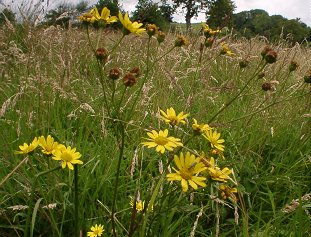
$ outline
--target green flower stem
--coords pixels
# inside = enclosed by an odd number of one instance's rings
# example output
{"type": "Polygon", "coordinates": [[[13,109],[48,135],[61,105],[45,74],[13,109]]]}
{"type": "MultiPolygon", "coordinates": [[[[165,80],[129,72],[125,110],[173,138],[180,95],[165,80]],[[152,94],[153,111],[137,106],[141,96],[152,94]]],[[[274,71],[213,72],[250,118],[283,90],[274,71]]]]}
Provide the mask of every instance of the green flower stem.
{"type": "Polygon", "coordinates": [[[24,232],[24,237],[29,237],[27,236],[33,237],[33,231],[34,230],[30,229],[30,234],[29,231],[31,216],[31,214],[34,201],[35,190],[38,178],[42,176],[55,171],[61,169],[61,166],[58,166],[54,168],[49,170],[38,173],[35,177],[33,181],[31,193],[30,202],[28,206],[28,210],[27,215],[26,224],[24,232]]]}
{"type": "Polygon", "coordinates": [[[210,123],[221,113],[233,103],[244,91],[250,83],[256,76],[267,64],[268,63],[264,63],[261,68],[258,66],[254,72],[254,73],[245,84],[241,90],[229,101],[214,115],[213,116],[208,122],[209,123],[210,123]],[[258,69],[259,67],[259,71],[258,69]]]}
{"type": "Polygon", "coordinates": [[[122,36],[116,44],[114,45],[109,54],[110,55],[113,53],[120,44],[126,35],[123,34],[122,36]]]}
{"type": "Polygon", "coordinates": [[[96,51],[92,44],[90,37],[89,28],[88,24],[86,27],[87,31],[87,36],[89,44],[89,45],[91,48],[94,54],[96,51]]]}
{"type": "Polygon", "coordinates": [[[121,131],[121,143],[119,146],[120,151],[118,159],[116,175],[115,183],[114,188],[113,195],[113,199],[111,211],[111,220],[113,236],[117,237],[116,233],[115,226],[115,219],[114,214],[115,216],[115,210],[116,198],[118,189],[120,172],[121,162],[121,161],[123,157],[124,148],[125,136],[125,130],[124,126],[122,122],[119,123],[119,124],[121,131]]]}
{"type": "Polygon", "coordinates": [[[100,77],[99,80],[100,78],[100,83],[102,87],[103,93],[104,103],[106,108],[108,112],[108,115],[111,116],[110,109],[110,107],[108,103],[106,92],[106,88],[104,80],[104,75],[102,66],[99,60],[97,60],[97,64],[100,77]]]}
{"type": "Polygon", "coordinates": [[[116,110],[118,114],[120,113],[122,102],[126,93],[126,91],[128,87],[126,86],[124,86],[124,89],[120,99],[119,102],[117,109],[118,110],[116,110]]]}
{"type": "Polygon", "coordinates": [[[76,164],[74,164],[74,235],[75,237],[79,237],[79,202],[78,195],[79,197],[78,188],[78,165],[76,164]]]}
{"type": "Polygon", "coordinates": [[[166,172],[165,172],[171,163],[174,159],[174,154],[178,154],[184,146],[190,142],[195,136],[196,135],[193,135],[184,143],[183,147],[179,147],[176,152],[173,153],[171,157],[168,161],[164,168],[162,173],[159,179],[155,188],[152,193],[150,201],[149,201],[145,207],[146,212],[144,218],[142,229],[142,230],[140,233],[140,237],[144,237],[145,235],[145,231],[148,218],[149,214],[150,214],[151,208],[147,208],[150,206],[153,206],[156,198],[158,194],[160,188],[164,178],[166,174],[166,172]]]}

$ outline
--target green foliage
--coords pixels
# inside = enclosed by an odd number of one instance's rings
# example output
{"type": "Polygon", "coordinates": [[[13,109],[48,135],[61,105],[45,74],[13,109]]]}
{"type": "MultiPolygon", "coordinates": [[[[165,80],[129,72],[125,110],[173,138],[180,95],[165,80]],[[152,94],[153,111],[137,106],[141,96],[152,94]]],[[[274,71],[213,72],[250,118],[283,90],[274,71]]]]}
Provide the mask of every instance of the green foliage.
{"type": "Polygon", "coordinates": [[[227,27],[225,26],[231,27],[233,23],[233,13],[236,7],[233,1],[229,0],[212,0],[209,5],[208,10],[206,13],[207,18],[207,22],[211,27],[215,28],[220,27],[220,28],[227,27]]]}
{"type": "Polygon", "coordinates": [[[98,1],[95,5],[98,9],[100,13],[101,11],[104,7],[107,7],[109,9],[112,16],[118,16],[118,14],[119,10],[120,10],[118,5],[115,1],[111,0],[98,0],[98,1]]]}
{"type": "Polygon", "coordinates": [[[274,15],[270,16],[266,11],[258,9],[255,10],[245,11],[233,15],[234,23],[234,28],[238,34],[244,36],[248,38],[258,35],[266,36],[268,40],[276,41],[280,39],[286,39],[292,42],[297,42],[301,43],[305,39],[309,40],[311,33],[311,28],[297,19],[288,20],[280,15],[274,15]]]}
{"type": "Polygon", "coordinates": [[[4,8],[0,14],[0,26],[4,25],[6,22],[6,20],[10,21],[12,23],[16,22],[15,21],[15,13],[10,10],[11,9],[5,8],[4,8]]]}
{"type": "Polygon", "coordinates": [[[163,30],[167,28],[169,23],[172,21],[172,8],[168,5],[159,5],[150,0],[139,0],[137,6],[136,4],[136,9],[133,14],[133,20],[138,21],[144,23],[150,23],[155,24],[163,30]]]}

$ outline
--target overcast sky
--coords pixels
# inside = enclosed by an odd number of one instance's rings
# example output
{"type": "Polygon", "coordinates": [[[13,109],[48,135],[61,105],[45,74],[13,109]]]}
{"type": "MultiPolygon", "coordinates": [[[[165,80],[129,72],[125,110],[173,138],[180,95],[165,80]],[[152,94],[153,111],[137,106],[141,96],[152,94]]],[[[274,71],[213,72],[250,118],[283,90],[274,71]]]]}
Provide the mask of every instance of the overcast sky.
{"type": "MultiPolygon", "coordinates": [[[[289,19],[300,18],[302,22],[306,23],[307,25],[311,26],[311,0],[235,0],[236,7],[236,12],[254,9],[262,9],[266,11],[271,15],[281,15],[289,19]]],[[[137,0],[119,0],[119,2],[125,10],[130,12],[134,10],[137,0]]],[[[58,2],[69,2],[76,3],[81,0],[49,0],[50,4],[54,5],[58,2]]],[[[180,14],[174,17],[174,21],[181,22],[185,22],[183,15],[180,14]]],[[[206,15],[202,14],[196,19],[192,19],[192,22],[199,22],[204,21],[206,15]]],[[[6,3],[8,2],[21,3],[26,1],[24,0],[0,0],[0,4],[2,2],[6,3]]],[[[95,3],[99,0],[89,0],[90,5],[95,3]]]]}

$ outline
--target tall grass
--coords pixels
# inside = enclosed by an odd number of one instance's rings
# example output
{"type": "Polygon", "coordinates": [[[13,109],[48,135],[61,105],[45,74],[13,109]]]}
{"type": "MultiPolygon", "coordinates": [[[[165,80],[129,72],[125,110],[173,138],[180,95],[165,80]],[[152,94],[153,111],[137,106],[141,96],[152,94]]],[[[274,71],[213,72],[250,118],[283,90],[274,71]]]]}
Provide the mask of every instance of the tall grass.
{"type": "MultiPolygon", "coordinates": [[[[204,37],[199,35],[188,36],[190,43],[189,47],[177,48],[154,64],[144,85],[141,79],[133,87],[126,89],[120,112],[129,111],[137,94],[137,104],[129,118],[119,123],[119,117],[114,114],[108,114],[104,102],[104,94],[96,60],[89,44],[85,30],[72,28],[66,30],[56,27],[42,29],[17,27],[12,25],[1,27],[0,40],[1,55],[0,88],[0,128],[1,132],[0,149],[0,204],[0,236],[24,236],[30,193],[34,191],[34,208],[31,212],[33,236],[74,236],[74,173],[65,169],[40,176],[35,191],[32,186],[34,176],[52,167],[55,161],[36,153],[30,154],[25,163],[21,156],[14,153],[20,145],[36,136],[51,134],[56,140],[66,145],[74,146],[82,154],[83,166],[79,166],[79,227],[84,237],[94,224],[103,224],[105,228],[104,236],[155,236],[308,236],[310,232],[310,199],[302,197],[310,192],[310,122],[310,84],[304,83],[303,77],[310,68],[310,49],[298,44],[292,47],[283,42],[271,46],[278,54],[277,62],[264,66],[265,77],[258,78],[256,70],[262,63],[261,51],[269,43],[260,37],[247,40],[230,37],[219,38],[213,46],[200,52],[200,42],[204,42],[204,37]],[[178,183],[159,182],[164,164],[170,159],[170,155],[163,156],[140,145],[147,130],[163,128],[164,124],[158,118],[160,109],[165,110],[170,107],[188,113],[193,117],[214,127],[221,133],[226,145],[224,165],[232,167],[239,192],[237,205],[222,200],[212,187],[183,193],[178,183]],[[135,199],[139,195],[141,200],[153,201],[153,209],[142,213],[133,211],[129,203],[131,197],[135,199]],[[220,41],[226,41],[236,56],[220,55],[220,41]],[[288,67],[293,59],[300,65],[296,71],[289,72],[288,67]],[[113,199],[119,156],[120,162],[117,191],[113,199]],[[285,207],[294,199],[298,199],[299,205],[294,206],[287,212],[285,207]],[[267,91],[261,90],[264,82],[270,82],[273,88],[267,91]],[[239,64],[242,60],[250,62],[246,68],[240,68],[239,64]],[[120,158],[120,146],[122,137],[124,141],[123,152],[120,158]],[[122,123],[124,135],[120,137],[118,131],[122,123]],[[112,234],[112,217],[116,232],[112,234]],[[155,191],[158,195],[152,199],[155,191]]],[[[130,35],[125,38],[106,64],[103,73],[107,74],[110,68],[119,67],[124,73],[138,66],[145,74],[147,66],[148,36],[139,37],[130,35]]],[[[97,31],[90,29],[90,36],[93,46],[111,48],[119,39],[122,33],[109,31],[97,31]],[[101,41],[96,40],[101,33],[101,41]]],[[[160,46],[151,37],[149,57],[153,60],[171,49],[177,35],[171,32],[160,46]]],[[[205,141],[196,139],[189,142],[188,146],[199,152],[208,145],[205,141]]],[[[190,118],[184,127],[176,130],[174,134],[190,134],[192,122],[190,118]]],[[[116,81],[115,100],[122,98],[122,81],[116,81]]]]}

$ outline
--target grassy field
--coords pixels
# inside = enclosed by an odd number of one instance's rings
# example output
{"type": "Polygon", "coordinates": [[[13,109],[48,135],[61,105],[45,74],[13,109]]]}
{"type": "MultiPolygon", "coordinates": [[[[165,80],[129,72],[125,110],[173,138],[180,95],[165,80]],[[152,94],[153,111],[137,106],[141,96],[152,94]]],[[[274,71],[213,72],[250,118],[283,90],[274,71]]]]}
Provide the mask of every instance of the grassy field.
{"type": "Polygon", "coordinates": [[[217,36],[213,45],[209,47],[199,47],[206,39],[201,35],[184,35],[189,41],[189,46],[175,47],[174,43],[179,34],[167,33],[164,43],[158,44],[155,37],[127,35],[123,38],[120,32],[89,30],[89,38],[86,29],[63,29],[55,27],[37,29],[27,26],[6,25],[0,29],[0,109],[0,236],[86,236],[93,225],[103,225],[105,230],[102,236],[143,236],[164,237],[169,236],[310,236],[311,180],[310,176],[311,152],[310,138],[311,132],[311,86],[303,80],[311,68],[310,48],[298,44],[291,46],[283,41],[272,44],[260,37],[247,40],[224,35],[217,36]],[[74,170],[60,168],[55,154],[42,154],[40,146],[30,153],[16,154],[24,143],[30,144],[35,138],[50,135],[62,145],[74,147],[82,155],[80,159],[83,163],[74,165],[74,170]],[[184,169],[183,178],[187,180],[189,174],[206,178],[205,186],[193,189],[191,184],[185,193],[179,181],[168,181],[166,175],[180,169],[175,159],[181,152],[203,158],[206,166],[202,172],[192,173],[204,161],[197,159],[184,169]],[[152,129],[157,132],[169,130],[169,136],[180,139],[183,145],[162,153],[143,145],[152,129]],[[225,140],[223,154],[208,137],[194,132],[193,119],[210,126],[225,140]],[[166,111],[171,107],[178,113],[190,114],[183,123],[172,126],[160,118],[160,110],[166,111]],[[266,63],[260,53],[268,44],[278,55],[275,63],[266,63]],[[108,75],[112,68],[119,68],[121,76],[118,80],[111,80],[108,75]],[[235,55],[221,54],[224,41],[235,55]],[[221,187],[225,183],[229,189],[228,199],[223,199],[221,187]],[[96,48],[106,48],[98,55],[105,58],[101,61],[94,56],[96,48]],[[293,59],[300,67],[290,72],[289,67],[293,59]],[[220,167],[218,181],[213,174],[216,168],[220,167]],[[226,176],[223,168],[230,170],[226,176]],[[211,160],[212,155],[215,160],[214,166],[211,160]]]}

